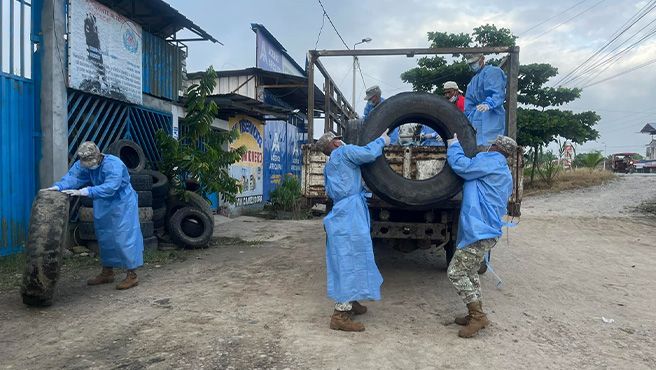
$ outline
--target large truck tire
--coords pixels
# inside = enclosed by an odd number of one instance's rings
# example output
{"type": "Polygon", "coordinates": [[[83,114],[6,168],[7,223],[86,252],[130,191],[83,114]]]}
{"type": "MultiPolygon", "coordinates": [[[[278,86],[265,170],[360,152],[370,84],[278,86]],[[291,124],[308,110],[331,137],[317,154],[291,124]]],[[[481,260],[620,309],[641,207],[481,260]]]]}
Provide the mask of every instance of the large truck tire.
{"type": "Polygon", "coordinates": [[[110,146],[108,152],[113,155],[117,156],[127,167],[130,173],[136,173],[144,170],[146,165],[146,158],[142,148],[136,143],[134,141],[122,139],[115,142],[110,146]]]}
{"type": "Polygon", "coordinates": [[[68,230],[69,196],[57,191],[40,191],[37,195],[32,206],[27,242],[25,248],[27,260],[21,287],[21,295],[24,304],[31,306],[51,306],[56,283],[59,277],[63,250],[68,230]]]}
{"type": "Polygon", "coordinates": [[[206,200],[200,195],[196,193],[189,191],[185,191],[184,199],[176,194],[172,193],[170,195],[167,202],[167,215],[166,219],[172,218],[176,211],[184,207],[188,207],[188,206],[196,208],[200,210],[204,213],[211,219],[213,219],[213,213],[211,209],[210,203],[206,200]]]}
{"type": "MultiPolygon", "coordinates": [[[[78,213],[80,223],[81,222],[90,223],[94,221],[94,215],[92,207],[80,207],[78,213]]],[[[153,220],[154,212],[153,208],[147,207],[139,207],[139,216],[140,222],[145,222],[153,220]]]]}
{"type": "MultiPolygon", "coordinates": [[[[465,116],[450,102],[436,94],[413,92],[405,92],[391,97],[372,110],[359,131],[358,145],[365,145],[379,137],[387,129],[391,129],[405,123],[418,123],[432,127],[444,140],[452,138],[456,133],[467,157],[473,157],[477,152],[475,131],[465,116]]],[[[388,164],[383,155],[374,162],[363,167],[362,175],[368,187],[378,196],[388,202],[398,206],[425,209],[432,208],[442,201],[450,198],[461,190],[463,182],[447,164],[435,177],[424,180],[411,180],[398,175],[388,164]]]]}
{"type": "Polygon", "coordinates": [[[132,186],[135,191],[151,191],[153,187],[153,178],[150,174],[146,174],[142,171],[143,172],[130,174],[130,181],[132,186]]]}
{"type": "MultiPolygon", "coordinates": [[[[78,234],[80,239],[84,241],[94,241],[98,239],[95,233],[95,228],[94,223],[90,222],[80,222],[77,227],[78,227],[78,234]]],[[[150,237],[154,235],[154,226],[152,221],[141,221],[140,224],[141,231],[144,238],[150,237]]]]}
{"type": "Polygon", "coordinates": [[[184,207],[177,210],[169,221],[169,228],[172,239],[177,243],[186,247],[197,248],[207,247],[212,237],[214,225],[213,220],[206,213],[195,207],[184,207]]]}
{"type": "Polygon", "coordinates": [[[153,199],[157,199],[161,198],[164,199],[168,196],[169,188],[169,182],[167,177],[162,173],[157,171],[151,170],[144,170],[140,174],[150,175],[152,180],[152,187],[153,199]]]}

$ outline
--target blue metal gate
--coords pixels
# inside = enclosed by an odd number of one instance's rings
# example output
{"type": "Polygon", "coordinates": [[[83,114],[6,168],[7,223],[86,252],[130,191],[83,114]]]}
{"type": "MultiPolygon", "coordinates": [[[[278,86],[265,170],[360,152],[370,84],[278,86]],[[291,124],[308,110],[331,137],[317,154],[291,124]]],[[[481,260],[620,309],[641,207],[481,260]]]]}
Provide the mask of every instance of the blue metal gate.
{"type": "Polygon", "coordinates": [[[21,251],[26,239],[32,201],[37,188],[37,152],[40,129],[38,122],[38,96],[35,92],[34,78],[38,76],[38,68],[32,69],[36,63],[36,56],[32,54],[31,34],[37,35],[40,21],[41,0],[34,0],[30,4],[23,0],[1,0],[0,5],[0,166],[2,172],[0,179],[0,257],[21,251]]]}
{"type": "Polygon", "coordinates": [[[129,139],[134,141],[142,147],[147,158],[154,167],[160,159],[160,154],[155,138],[155,133],[161,129],[170,134],[172,133],[172,114],[133,105],[123,102],[75,90],[69,89],[68,94],[68,120],[69,126],[68,137],[69,167],[77,158],[76,150],[83,141],[94,141],[103,152],[115,141],[121,139],[129,139]]]}

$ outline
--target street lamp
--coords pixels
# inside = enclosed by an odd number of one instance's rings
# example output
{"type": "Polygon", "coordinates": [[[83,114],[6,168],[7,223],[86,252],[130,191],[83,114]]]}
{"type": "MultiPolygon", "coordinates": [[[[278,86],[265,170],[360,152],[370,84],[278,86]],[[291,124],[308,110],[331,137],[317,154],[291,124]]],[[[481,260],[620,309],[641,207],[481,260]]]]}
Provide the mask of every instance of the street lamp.
{"type": "MultiPolygon", "coordinates": [[[[353,86],[352,95],[352,106],[355,111],[355,102],[356,76],[356,72],[355,72],[357,60],[357,56],[353,56],[353,83],[352,88],[353,86]]],[[[371,42],[373,40],[370,38],[364,38],[359,42],[354,44],[353,49],[354,51],[356,47],[356,46],[360,44],[371,42]]]]}

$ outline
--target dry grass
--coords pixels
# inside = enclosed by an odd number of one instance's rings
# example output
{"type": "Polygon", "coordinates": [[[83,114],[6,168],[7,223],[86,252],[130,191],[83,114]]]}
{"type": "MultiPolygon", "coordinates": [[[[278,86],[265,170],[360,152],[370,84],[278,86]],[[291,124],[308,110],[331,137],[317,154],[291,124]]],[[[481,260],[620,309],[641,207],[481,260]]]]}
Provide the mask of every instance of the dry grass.
{"type": "Polygon", "coordinates": [[[530,183],[528,177],[525,178],[524,189],[524,195],[527,196],[559,192],[584,188],[601,185],[612,181],[617,177],[613,172],[596,170],[592,171],[588,169],[576,169],[570,171],[562,172],[557,176],[553,184],[549,186],[543,181],[536,176],[534,183],[530,183]]]}

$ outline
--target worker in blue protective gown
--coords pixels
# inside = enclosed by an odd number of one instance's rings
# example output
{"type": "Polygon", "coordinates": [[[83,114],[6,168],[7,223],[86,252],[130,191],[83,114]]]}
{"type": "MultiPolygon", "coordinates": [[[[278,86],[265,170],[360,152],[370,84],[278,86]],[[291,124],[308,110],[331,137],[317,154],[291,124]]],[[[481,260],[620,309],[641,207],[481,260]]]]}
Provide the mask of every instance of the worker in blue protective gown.
{"type": "Polygon", "coordinates": [[[506,129],[504,104],[506,93],[506,76],[502,69],[498,67],[485,64],[485,58],[483,54],[467,55],[467,62],[470,68],[475,74],[466,89],[465,102],[465,114],[475,129],[476,135],[477,145],[482,146],[486,146],[495,140],[498,135],[505,135],[506,129]]]}
{"type": "Polygon", "coordinates": [[[87,281],[88,286],[110,283],[114,282],[114,273],[113,268],[122,268],[127,270],[127,277],[115,287],[120,290],[131,288],[139,284],[135,270],[143,264],[143,238],[140,226],[137,196],[130,183],[130,178],[127,168],[120,159],[112,155],[103,155],[93,142],[83,142],[78,149],[79,160],[75,162],[66,175],[49,190],[58,190],[73,196],[85,196],[93,199],[94,224],[96,237],[98,241],[102,266],[102,272],[97,276],[87,281]]]}
{"type": "Polygon", "coordinates": [[[324,170],[326,192],[334,204],[332,209],[324,219],[324,225],[327,237],[326,250],[327,288],[328,296],[336,302],[330,324],[331,330],[364,331],[364,324],[351,320],[351,316],[365,313],[368,309],[357,300],[380,300],[380,287],[383,280],[374,260],[373,248],[370,232],[370,218],[361,178],[360,166],[375,161],[383,152],[383,148],[391,142],[386,130],[382,136],[365,146],[347,145],[331,132],[325,133],[316,143],[317,148],[329,157],[324,170]]]}
{"type": "Polygon", "coordinates": [[[461,337],[472,337],[481,329],[488,325],[489,321],[482,309],[482,300],[478,270],[486,255],[496,244],[498,239],[502,234],[503,218],[506,214],[508,201],[512,193],[512,177],[507,162],[507,157],[515,153],[518,147],[513,139],[505,136],[498,136],[487,152],[478,153],[475,157],[469,158],[465,155],[456,135],[452,139],[448,140],[447,160],[453,171],[464,180],[462,199],[457,236],[457,248],[447,270],[449,278],[468,309],[468,315],[456,318],[455,323],[465,326],[457,333],[461,337]]]}
{"type": "Polygon", "coordinates": [[[422,125],[422,128],[420,134],[420,142],[421,146],[445,146],[444,142],[436,131],[426,125],[422,125]]]}

